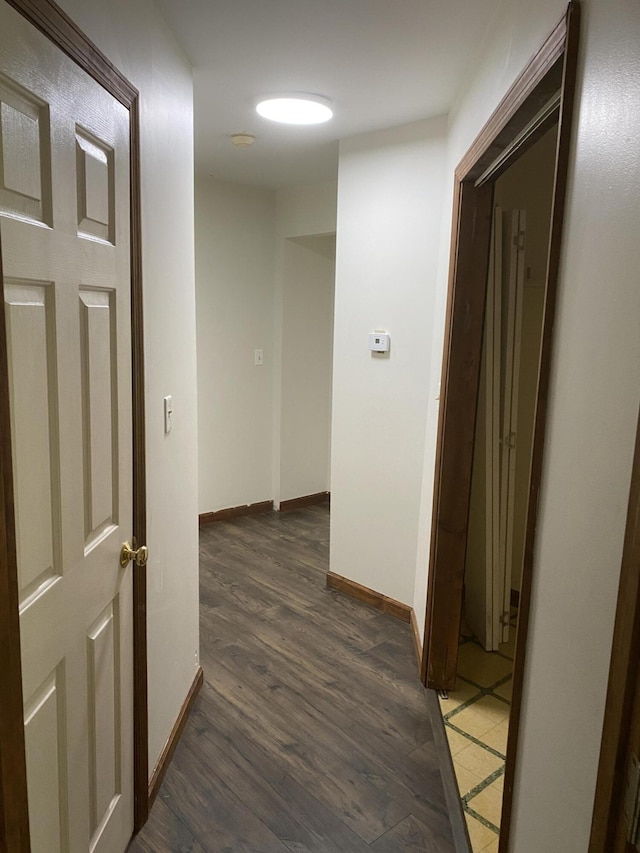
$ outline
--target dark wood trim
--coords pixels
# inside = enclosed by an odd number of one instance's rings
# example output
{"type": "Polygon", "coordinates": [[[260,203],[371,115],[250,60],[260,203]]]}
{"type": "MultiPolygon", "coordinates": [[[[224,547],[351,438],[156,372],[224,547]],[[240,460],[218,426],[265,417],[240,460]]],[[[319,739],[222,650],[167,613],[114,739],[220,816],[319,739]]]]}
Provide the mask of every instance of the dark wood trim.
{"type": "Polygon", "coordinates": [[[148,793],[149,805],[151,807],[157,796],[166,772],[168,768],[198,694],[203,684],[204,676],[202,667],[198,667],[194,680],[183,703],[180,711],[163,749],[159,757],[150,780],[148,793]]]}
{"type": "Polygon", "coordinates": [[[445,797],[455,849],[455,853],[472,853],[472,850],[451,754],[436,690],[426,689],[427,705],[439,762],[445,797]]]}
{"type": "MultiPolygon", "coordinates": [[[[435,472],[435,478],[425,637],[422,671],[424,684],[433,688],[452,689],[455,681],[470,489],[470,484],[489,251],[492,181],[476,189],[472,182],[521,131],[553,92],[571,82],[563,70],[564,47],[567,33],[567,19],[563,18],[512,86],[481,131],[455,172],[451,253],[435,472]]],[[[567,97],[563,95],[561,114],[566,115],[567,97]]],[[[569,10],[575,10],[578,4],[570,3],[569,10]]]]}
{"type": "Polygon", "coordinates": [[[280,502],[279,511],[281,512],[293,510],[302,508],[322,503],[330,503],[330,492],[326,491],[324,492],[317,493],[283,501],[280,502]]]}
{"type": "Polygon", "coordinates": [[[617,828],[623,804],[629,741],[640,650],[640,418],[637,429],[624,543],[604,721],[589,848],[587,853],[608,853],[614,849],[617,828]]]}
{"type": "Polygon", "coordinates": [[[455,197],[459,206],[454,237],[456,249],[450,280],[446,346],[444,355],[441,391],[438,457],[436,466],[427,616],[423,667],[426,686],[438,689],[453,689],[455,684],[461,614],[477,401],[480,372],[493,202],[493,183],[476,188],[471,181],[462,181],[455,197]]]}
{"type": "Polygon", "coordinates": [[[422,653],[422,638],[416,615],[415,610],[411,607],[410,620],[415,653],[418,669],[419,673],[421,669],[422,653]]]}
{"type": "Polygon", "coordinates": [[[253,515],[273,511],[274,505],[273,500],[260,502],[224,509],[213,512],[204,513],[199,515],[199,527],[217,522],[248,515],[253,515]]]}
{"type": "Polygon", "coordinates": [[[505,773],[499,853],[507,853],[509,846],[517,756],[523,701],[523,690],[534,568],[537,522],[545,443],[549,391],[553,350],[555,316],[567,185],[569,168],[579,45],[580,7],[577,2],[571,2],[567,10],[565,48],[563,58],[562,95],[559,118],[555,174],[543,325],[536,408],[534,424],[532,457],[521,585],[519,603],[517,635],[505,773]]]}
{"type": "MultiPolygon", "coordinates": [[[[471,470],[489,252],[490,224],[485,220],[491,213],[492,200],[475,195],[482,188],[471,185],[521,131],[562,83],[562,59],[567,26],[564,16],[511,87],[472,144],[455,171],[451,251],[436,457],[425,637],[421,670],[423,683],[434,688],[452,689],[455,681],[468,512],[471,470]],[[477,229],[476,220],[479,216],[482,229],[477,229]]],[[[483,186],[492,189],[495,180],[483,186]]]]}
{"type": "MultiPolygon", "coordinates": [[[[562,85],[563,58],[567,28],[566,17],[563,16],[544,43],[509,89],[482,129],[457,167],[456,175],[459,180],[477,180],[484,172],[527,125],[562,85]]],[[[501,172],[492,174],[492,180],[496,180],[501,172]]],[[[525,148],[520,150],[520,154],[524,153],[525,148]]]]}
{"type": "Polygon", "coordinates": [[[512,607],[518,608],[520,601],[520,591],[512,588],[510,592],[510,603],[512,607]]]}
{"type": "MultiPolygon", "coordinates": [[[[429,687],[428,668],[430,652],[429,638],[431,630],[436,575],[438,568],[436,561],[438,518],[440,495],[440,485],[442,472],[446,383],[442,385],[448,373],[449,353],[453,312],[455,263],[457,255],[457,236],[459,231],[461,182],[454,178],[454,193],[452,203],[452,237],[450,251],[448,288],[445,321],[443,362],[441,374],[441,388],[434,470],[434,488],[432,510],[429,567],[427,581],[426,611],[421,666],[421,681],[425,686],[429,687]]],[[[465,589],[463,576],[461,599],[461,606],[464,599],[465,589]]]]}
{"type": "MultiPolygon", "coordinates": [[[[5,0],[130,111],[131,257],[132,369],[134,470],[133,475],[133,533],[139,543],[146,543],[146,501],[144,367],[140,165],[139,92],[114,65],[53,0],[5,0]]],[[[148,731],[146,601],[146,568],[135,567],[133,581],[134,702],[134,794],[135,828],[139,829],[148,818],[148,731]]],[[[22,789],[19,772],[14,782],[11,799],[16,799],[22,789]]],[[[12,624],[12,643],[19,650],[19,627],[12,624]]],[[[5,505],[11,495],[4,490],[5,505]]],[[[16,739],[14,749],[19,748],[20,740],[16,739]]],[[[22,707],[20,703],[20,723],[22,727],[22,707]]],[[[2,344],[3,350],[6,360],[6,345],[2,344]]],[[[24,792],[24,809],[28,808],[24,792]]],[[[0,762],[3,753],[0,740],[0,762]]]]}
{"type": "MultiPolygon", "coordinates": [[[[30,847],[21,666],[19,631],[19,604],[13,486],[8,358],[4,296],[0,294],[0,409],[0,661],[0,768],[0,850],[9,853],[29,853],[30,847]]],[[[4,282],[2,268],[2,250],[0,241],[0,285],[4,282]]]]}
{"type": "MultiPolygon", "coordinates": [[[[130,103],[131,219],[131,287],[132,391],[133,434],[133,533],[138,543],[147,543],[146,490],[146,449],[145,384],[142,249],[140,118],[140,102],[137,93],[130,103]]],[[[149,767],[147,625],[147,565],[141,567],[134,562],[133,574],[134,642],[134,829],[138,832],[148,819],[149,810],[148,791],[149,767]]]]}
{"type": "Polygon", "coordinates": [[[478,185],[490,180],[494,181],[506,171],[533,145],[539,141],[548,131],[556,126],[558,122],[560,102],[560,92],[558,91],[543,110],[521,133],[502,154],[475,182],[478,185]]]}
{"type": "Polygon", "coordinates": [[[125,106],[129,108],[132,101],[137,97],[138,93],[134,86],[124,77],[116,67],[53,0],[5,0],[31,22],[39,30],[125,106]]]}
{"type": "Polygon", "coordinates": [[[475,189],[474,183],[522,131],[555,92],[561,90],[555,181],[547,272],[546,299],[535,418],[532,463],[514,675],[514,687],[508,743],[499,851],[506,853],[510,835],[514,776],[520,719],[538,503],[542,469],[556,295],[569,156],[577,60],[579,11],[578,3],[571,2],[565,15],[501,102],[457,168],[455,175],[451,258],[436,459],[432,529],[424,648],[421,672],[424,683],[429,687],[453,689],[455,681],[463,587],[471,477],[489,249],[491,200],[475,194],[481,189],[491,190],[500,170],[485,184],[475,189]]]}
{"type": "Polygon", "coordinates": [[[382,594],[356,582],[332,572],[327,572],[326,579],[327,587],[340,591],[404,622],[410,623],[412,610],[410,606],[382,594]]]}

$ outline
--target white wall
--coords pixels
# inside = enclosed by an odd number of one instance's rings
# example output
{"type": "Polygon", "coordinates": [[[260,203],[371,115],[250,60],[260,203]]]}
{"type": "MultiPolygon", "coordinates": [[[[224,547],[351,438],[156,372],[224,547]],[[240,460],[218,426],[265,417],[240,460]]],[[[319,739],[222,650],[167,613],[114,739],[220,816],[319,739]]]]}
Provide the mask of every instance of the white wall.
{"type": "Polygon", "coordinates": [[[335,233],[336,227],[337,185],[335,180],[318,184],[302,185],[283,188],[276,192],[276,226],[278,239],[335,233]]]}
{"type": "Polygon", "coordinates": [[[329,475],[321,476],[323,458],[330,450],[331,398],[327,399],[327,370],[331,367],[333,343],[324,344],[319,361],[308,364],[312,374],[321,383],[316,394],[305,383],[304,376],[288,363],[289,358],[301,354],[307,359],[299,323],[307,325],[310,319],[304,301],[293,289],[297,280],[306,275],[306,267],[316,282],[311,289],[321,301],[321,323],[311,331],[317,343],[333,328],[333,319],[326,316],[330,306],[322,296],[320,281],[335,277],[335,247],[331,273],[321,259],[313,258],[308,246],[317,248],[336,232],[337,183],[332,182],[282,188],[276,192],[275,229],[275,290],[273,307],[274,343],[272,494],[276,507],[284,500],[329,489],[329,475]],[[305,462],[303,476],[299,479],[294,468],[302,457],[302,429],[310,429],[307,456],[311,455],[315,462],[305,462]],[[312,423],[306,406],[310,403],[321,407],[316,424],[312,423]],[[282,437],[294,434],[294,446],[289,445],[282,437]],[[328,445],[322,423],[329,432],[328,445]],[[311,491],[299,491],[313,484],[311,491]],[[325,485],[314,486],[324,481],[325,485]]]}
{"type": "MultiPolygon", "coordinates": [[[[513,833],[510,849],[516,853],[583,853],[587,849],[595,785],[640,387],[640,291],[636,285],[640,258],[637,224],[640,214],[640,166],[636,142],[640,132],[640,20],[634,0],[584,1],[578,98],[560,280],[537,544],[520,747],[516,778],[513,833]]],[[[564,0],[535,3],[514,2],[496,22],[496,37],[452,118],[447,172],[448,176],[504,93],[564,11],[564,0]]],[[[449,232],[441,245],[432,378],[419,555],[427,552],[430,523],[439,373],[434,362],[441,359],[449,232]]],[[[418,588],[419,564],[416,579],[416,601],[423,612],[422,590],[418,588]]]]}
{"type": "Polygon", "coordinates": [[[430,343],[442,208],[446,122],[440,118],[352,138],[341,142],[339,163],[333,399],[331,570],[396,599],[411,604],[414,590],[419,507],[431,348],[430,343]],[[375,329],[387,329],[391,335],[390,356],[376,357],[368,351],[368,334],[375,329]]]}
{"type": "Polygon", "coordinates": [[[328,426],[330,415],[330,392],[327,378],[330,373],[333,276],[332,261],[325,256],[335,229],[336,182],[287,188],[276,192],[198,176],[196,183],[196,263],[200,495],[198,512],[203,513],[273,499],[277,507],[281,497],[281,473],[284,477],[283,500],[327,489],[328,426]],[[264,365],[254,366],[254,349],[263,349],[264,365]]]}
{"type": "Polygon", "coordinates": [[[587,849],[605,702],[615,607],[640,390],[640,293],[637,275],[640,263],[637,223],[640,218],[640,163],[636,146],[640,130],[640,20],[636,3],[630,0],[613,0],[607,3],[585,2],[579,92],[581,99],[576,125],[560,284],[545,463],[541,497],[529,653],[524,692],[525,707],[515,801],[513,849],[521,853],[587,849]]]}
{"type": "Polygon", "coordinates": [[[145,327],[148,533],[149,558],[148,581],[149,724],[150,767],[152,771],[196,673],[198,642],[198,592],[196,412],[196,369],[193,248],[193,132],[191,68],[150,0],[61,0],[61,6],[141,92],[141,132],[143,271],[145,327]],[[167,437],[163,431],[163,396],[172,393],[175,411],[173,432],[167,437]]]}
{"type": "Polygon", "coordinates": [[[330,471],[334,283],[335,277],[335,235],[284,239],[283,269],[280,456],[280,500],[287,500],[330,490],[330,471]]]}
{"type": "Polygon", "coordinates": [[[272,420],[274,359],[273,330],[275,224],[275,194],[271,191],[199,177],[196,184],[196,249],[199,440],[200,489],[199,512],[203,513],[272,499],[272,420]],[[254,349],[263,349],[264,363],[260,367],[254,364],[254,349]]]}

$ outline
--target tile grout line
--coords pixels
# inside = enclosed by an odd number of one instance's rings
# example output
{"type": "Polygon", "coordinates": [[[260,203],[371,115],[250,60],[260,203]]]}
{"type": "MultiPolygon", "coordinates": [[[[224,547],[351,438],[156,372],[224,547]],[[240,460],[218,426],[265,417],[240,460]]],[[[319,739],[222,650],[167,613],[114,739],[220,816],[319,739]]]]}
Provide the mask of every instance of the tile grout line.
{"type": "MultiPolygon", "coordinates": [[[[489,752],[504,761],[506,760],[506,756],[487,744],[447,721],[445,721],[445,726],[450,728],[457,733],[463,736],[471,742],[489,752]]],[[[455,756],[453,756],[454,760],[455,765],[455,756]]]]}
{"type": "MultiPolygon", "coordinates": [[[[513,680],[513,658],[499,651],[490,653],[511,664],[511,671],[488,686],[484,686],[461,674],[457,676],[463,684],[472,687],[478,692],[445,713],[441,704],[440,708],[445,726],[445,731],[449,729],[501,761],[500,766],[465,794],[459,794],[463,810],[468,817],[476,820],[499,837],[500,828],[473,807],[474,799],[504,775],[506,756],[480,739],[470,734],[455,724],[457,716],[469,708],[473,709],[484,697],[492,697],[505,707],[507,723],[511,701],[495,691],[513,680]]],[[[471,644],[477,646],[484,652],[481,645],[476,638],[463,636],[460,640],[460,646],[471,644]]],[[[504,721],[487,716],[486,721],[492,723],[491,728],[482,736],[486,736],[504,721]]],[[[456,756],[452,756],[455,769],[462,766],[456,760],[456,756]]],[[[476,712],[482,716],[481,706],[476,712]]],[[[467,748],[463,746],[461,751],[467,748]]]]}
{"type": "MultiPolygon", "coordinates": [[[[494,689],[501,686],[509,681],[512,676],[510,675],[495,683],[492,687],[488,688],[477,687],[482,692],[472,697],[450,711],[443,714],[443,719],[447,722],[451,717],[455,716],[478,702],[483,698],[488,697],[492,697],[510,707],[511,703],[510,701],[493,692],[494,689]]],[[[468,682],[474,687],[478,686],[472,682],[468,682]]],[[[465,680],[461,675],[460,680],[465,680]]]]}
{"type": "Polygon", "coordinates": [[[500,777],[504,775],[505,769],[504,764],[498,768],[461,798],[463,802],[468,804],[468,801],[475,797],[487,788],[500,777]]]}
{"type": "Polygon", "coordinates": [[[469,806],[463,802],[463,810],[468,814],[479,822],[487,828],[499,835],[500,831],[499,827],[498,827],[482,815],[469,806]]]}

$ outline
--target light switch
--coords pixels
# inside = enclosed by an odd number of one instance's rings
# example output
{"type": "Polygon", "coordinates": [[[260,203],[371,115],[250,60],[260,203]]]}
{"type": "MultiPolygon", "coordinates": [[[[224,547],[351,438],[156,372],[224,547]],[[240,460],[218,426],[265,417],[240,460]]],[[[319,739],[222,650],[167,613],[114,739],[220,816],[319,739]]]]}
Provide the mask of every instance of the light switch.
{"type": "Polygon", "coordinates": [[[172,425],[172,417],[173,413],[172,400],[172,396],[171,395],[164,397],[164,430],[165,434],[171,433],[172,425]]]}
{"type": "Polygon", "coordinates": [[[264,361],[263,360],[263,349],[254,349],[254,365],[257,366],[263,365],[264,361]]]}

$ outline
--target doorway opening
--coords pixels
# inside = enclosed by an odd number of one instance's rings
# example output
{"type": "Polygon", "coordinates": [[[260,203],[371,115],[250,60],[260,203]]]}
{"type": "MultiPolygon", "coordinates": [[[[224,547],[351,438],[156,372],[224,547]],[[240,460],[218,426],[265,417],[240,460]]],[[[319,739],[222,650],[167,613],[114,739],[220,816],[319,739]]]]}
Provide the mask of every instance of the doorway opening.
{"type": "Polygon", "coordinates": [[[520,591],[521,587],[528,489],[531,467],[538,370],[542,343],[546,272],[553,193],[558,124],[553,126],[495,182],[487,291],[474,444],[459,656],[455,688],[439,699],[473,851],[481,851],[499,835],[520,591]]]}
{"type": "Polygon", "coordinates": [[[279,385],[277,445],[274,456],[274,501],[281,511],[321,502],[330,495],[330,485],[333,345],[336,239],[335,233],[288,237],[282,241],[282,304],[279,319],[280,359],[275,363],[279,385]]]}
{"type": "Polygon", "coordinates": [[[560,257],[577,61],[579,4],[572,2],[563,18],[509,90],[455,171],[452,246],[436,457],[433,514],[422,674],[424,685],[440,690],[454,690],[456,682],[468,539],[476,420],[479,394],[493,220],[495,186],[498,179],[556,124],[558,125],[548,254],[546,263],[541,347],[536,380],[535,412],[526,514],[519,607],[500,824],[499,853],[508,849],[532,580],[538,500],[541,481],[556,295],[560,257]]]}
{"type": "Polygon", "coordinates": [[[335,216],[332,194],[312,188],[306,194],[304,212],[293,205],[294,191],[247,186],[198,175],[195,199],[195,256],[197,313],[199,518],[200,526],[243,515],[291,509],[328,500],[329,489],[335,261],[335,216]]]}

